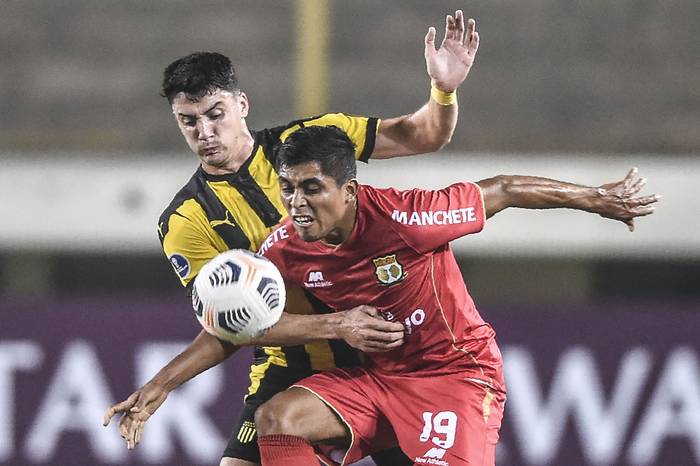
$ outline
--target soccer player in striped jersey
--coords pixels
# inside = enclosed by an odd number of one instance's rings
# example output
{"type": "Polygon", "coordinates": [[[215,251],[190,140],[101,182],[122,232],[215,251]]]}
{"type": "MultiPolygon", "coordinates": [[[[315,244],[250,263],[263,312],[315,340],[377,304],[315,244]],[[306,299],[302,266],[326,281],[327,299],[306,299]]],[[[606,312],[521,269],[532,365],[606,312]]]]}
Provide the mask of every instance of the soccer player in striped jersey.
{"type": "MultiPolygon", "coordinates": [[[[425,59],[431,83],[430,96],[426,104],[411,114],[384,119],[335,113],[294,121],[285,125],[255,131],[248,128],[245,120],[251,104],[240,87],[230,60],[221,54],[205,52],[191,54],[174,62],[165,69],[162,95],[167,98],[179,127],[189,147],[199,157],[200,165],[190,180],[176,195],[159,220],[158,229],[164,252],[184,286],[189,286],[203,264],[221,252],[233,248],[258,249],[266,237],[288,215],[281,201],[276,169],[275,148],[300,128],[331,125],[341,128],[356,146],[355,159],[365,162],[372,158],[386,158],[438,151],[448,143],[456,125],[458,110],[456,90],[467,77],[479,45],[479,36],[473,20],[466,22],[461,11],[447,16],[444,38],[438,49],[435,45],[436,30],[430,27],[425,38],[425,59]]],[[[309,315],[284,317],[274,330],[257,342],[245,407],[221,461],[221,466],[251,466],[260,462],[253,421],[255,411],[260,404],[299,379],[323,370],[357,365],[360,359],[350,346],[366,351],[385,351],[402,342],[401,327],[372,317],[369,309],[362,307],[345,312],[340,326],[337,316],[320,314],[329,310],[310,295],[311,307],[291,310],[309,315]]],[[[169,392],[186,381],[230,356],[237,349],[202,331],[187,349],[167,365],[150,381],[122,402],[114,405],[107,411],[105,423],[116,413],[124,413],[119,425],[130,449],[138,443],[145,421],[165,400],[169,392]]],[[[411,464],[407,459],[389,455],[388,459],[376,458],[377,463],[390,465],[411,464]]]]}

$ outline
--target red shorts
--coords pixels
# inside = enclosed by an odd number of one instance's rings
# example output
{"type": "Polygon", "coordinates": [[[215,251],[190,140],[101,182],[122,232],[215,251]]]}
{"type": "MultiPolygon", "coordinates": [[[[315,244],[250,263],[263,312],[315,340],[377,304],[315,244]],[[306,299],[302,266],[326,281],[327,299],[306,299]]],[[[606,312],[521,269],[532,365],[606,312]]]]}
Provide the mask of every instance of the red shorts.
{"type": "Polygon", "coordinates": [[[320,458],[329,464],[350,464],[368,455],[398,445],[417,464],[449,466],[467,465],[474,466],[493,466],[506,395],[461,374],[441,375],[437,376],[418,373],[407,375],[389,375],[363,368],[350,368],[326,371],[304,379],[293,385],[311,391],[336,412],[351,432],[351,444],[345,455],[329,455],[326,449],[318,450],[320,458]]]}

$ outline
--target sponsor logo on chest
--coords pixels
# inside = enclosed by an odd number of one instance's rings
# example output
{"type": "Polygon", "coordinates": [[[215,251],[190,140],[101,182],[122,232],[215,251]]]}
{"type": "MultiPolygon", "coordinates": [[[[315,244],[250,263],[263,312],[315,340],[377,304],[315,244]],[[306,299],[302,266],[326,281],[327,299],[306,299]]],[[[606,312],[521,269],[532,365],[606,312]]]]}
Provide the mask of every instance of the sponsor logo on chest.
{"type": "Polygon", "coordinates": [[[325,279],[322,271],[310,271],[306,281],[304,281],[304,286],[307,288],[321,288],[333,286],[333,282],[325,279]]]}

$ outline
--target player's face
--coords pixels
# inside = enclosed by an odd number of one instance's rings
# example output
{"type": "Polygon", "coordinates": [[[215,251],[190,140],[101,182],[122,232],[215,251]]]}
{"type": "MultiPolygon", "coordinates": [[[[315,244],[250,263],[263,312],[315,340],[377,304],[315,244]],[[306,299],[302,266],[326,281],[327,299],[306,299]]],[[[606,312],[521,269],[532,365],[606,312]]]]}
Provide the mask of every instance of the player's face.
{"type": "Polygon", "coordinates": [[[230,171],[232,162],[245,160],[248,155],[249,147],[244,144],[251,139],[245,123],[245,118],[248,113],[248,101],[244,93],[218,90],[206,95],[197,101],[190,101],[184,93],[177,94],[173,100],[172,109],[182,133],[192,151],[198,155],[205,169],[209,168],[208,172],[230,171]]]}
{"type": "Polygon", "coordinates": [[[317,162],[309,162],[294,166],[281,166],[279,174],[282,201],[290,216],[295,229],[303,240],[309,242],[323,239],[330,244],[339,244],[348,237],[354,226],[357,184],[356,180],[350,180],[339,187],[333,178],[323,174],[317,162]]]}

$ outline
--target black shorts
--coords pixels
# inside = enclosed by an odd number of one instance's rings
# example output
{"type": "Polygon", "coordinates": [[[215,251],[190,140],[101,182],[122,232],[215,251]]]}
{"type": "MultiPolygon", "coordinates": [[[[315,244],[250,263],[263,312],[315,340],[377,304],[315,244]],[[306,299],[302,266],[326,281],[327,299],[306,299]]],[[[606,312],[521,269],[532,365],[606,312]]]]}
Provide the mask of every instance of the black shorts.
{"type": "MultiPolygon", "coordinates": [[[[303,378],[313,374],[313,372],[299,371],[294,371],[287,368],[274,365],[270,365],[256,392],[246,398],[238,423],[234,426],[231,436],[222,456],[232,458],[240,459],[260,464],[260,456],[257,441],[257,435],[254,422],[255,412],[259,406],[277,394],[303,378]]],[[[410,466],[414,464],[400,449],[396,448],[372,455],[377,466],[410,466]]]]}

